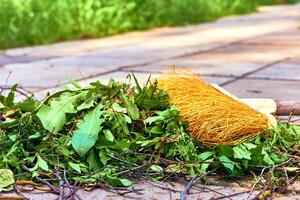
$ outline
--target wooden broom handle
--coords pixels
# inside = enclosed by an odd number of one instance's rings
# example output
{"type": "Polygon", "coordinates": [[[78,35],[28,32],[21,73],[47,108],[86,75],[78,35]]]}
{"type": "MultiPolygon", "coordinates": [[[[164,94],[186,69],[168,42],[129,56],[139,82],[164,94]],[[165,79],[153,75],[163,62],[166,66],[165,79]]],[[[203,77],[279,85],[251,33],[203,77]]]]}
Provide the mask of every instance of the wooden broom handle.
{"type": "Polygon", "coordinates": [[[277,109],[275,114],[281,116],[286,116],[291,114],[294,115],[300,115],[300,101],[276,101],[277,109]]]}

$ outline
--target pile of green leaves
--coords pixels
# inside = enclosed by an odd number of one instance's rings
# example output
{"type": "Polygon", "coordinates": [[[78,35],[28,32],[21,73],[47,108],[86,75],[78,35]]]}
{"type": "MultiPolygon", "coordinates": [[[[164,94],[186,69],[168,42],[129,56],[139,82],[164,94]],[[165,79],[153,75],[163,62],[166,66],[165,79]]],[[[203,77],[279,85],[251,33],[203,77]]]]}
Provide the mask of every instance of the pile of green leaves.
{"type": "MultiPolygon", "coordinates": [[[[62,90],[47,97],[42,101],[38,101],[32,96],[21,102],[14,103],[16,85],[7,96],[0,95],[0,169],[11,169],[17,179],[32,179],[36,177],[47,177],[56,170],[66,171],[70,182],[78,181],[82,183],[97,183],[102,181],[115,186],[128,186],[132,184],[131,180],[143,177],[158,180],[164,180],[173,176],[193,177],[204,173],[211,169],[216,169],[234,175],[239,175],[267,166],[271,166],[286,161],[290,155],[299,153],[300,138],[299,127],[286,124],[279,125],[277,129],[270,130],[252,140],[236,146],[227,146],[223,145],[210,149],[195,141],[188,135],[187,130],[188,124],[179,117],[180,111],[169,103],[167,93],[157,88],[157,84],[149,81],[142,88],[133,75],[135,88],[130,82],[131,76],[129,76],[129,83],[122,83],[111,80],[106,86],[98,81],[86,87],[82,87],[74,81],[70,81],[74,86],[62,90]]],[[[53,178],[48,181],[57,182],[53,178]]]]}

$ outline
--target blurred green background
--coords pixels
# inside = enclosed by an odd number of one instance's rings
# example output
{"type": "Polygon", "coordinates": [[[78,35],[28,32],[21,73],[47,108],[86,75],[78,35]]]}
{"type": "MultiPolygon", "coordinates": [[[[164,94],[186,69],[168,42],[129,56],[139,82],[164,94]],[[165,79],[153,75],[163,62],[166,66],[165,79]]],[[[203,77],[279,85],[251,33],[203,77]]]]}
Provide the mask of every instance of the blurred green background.
{"type": "Polygon", "coordinates": [[[267,4],[290,3],[300,2],[300,0],[0,0],[0,49],[39,44],[46,44],[51,42],[83,38],[89,38],[100,37],[133,30],[142,30],[154,27],[167,26],[176,26],[210,21],[226,15],[249,13],[255,11],[259,5],[267,4]]]}

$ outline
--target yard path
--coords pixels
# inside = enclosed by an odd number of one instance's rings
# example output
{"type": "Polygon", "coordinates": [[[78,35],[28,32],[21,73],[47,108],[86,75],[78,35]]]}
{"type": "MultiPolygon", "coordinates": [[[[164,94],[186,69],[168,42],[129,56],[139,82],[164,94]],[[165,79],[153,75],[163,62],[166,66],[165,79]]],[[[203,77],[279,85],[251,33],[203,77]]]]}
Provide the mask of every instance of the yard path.
{"type": "Polygon", "coordinates": [[[11,85],[19,83],[28,90],[41,93],[65,83],[71,78],[85,83],[96,80],[105,81],[112,77],[120,80],[124,79],[128,73],[133,71],[141,80],[145,80],[150,73],[154,76],[172,70],[167,66],[176,65],[178,70],[183,69],[197,74],[207,81],[217,83],[239,97],[263,97],[281,100],[300,100],[300,4],[291,6],[283,6],[263,7],[258,13],[242,16],[227,17],[211,23],[175,28],[159,28],[144,32],[135,32],[104,38],[64,42],[43,46],[12,49],[0,53],[0,86],[11,85]]]}
{"type": "MultiPolygon", "coordinates": [[[[226,17],[214,22],[177,28],[159,28],[143,32],[133,32],[105,38],[64,42],[43,46],[12,49],[0,53],[0,86],[4,87],[19,83],[26,89],[37,93],[38,97],[43,97],[49,91],[57,90],[59,86],[68,82],[68,78],[72,78],[84,84],[97,80],[107,82],[110,78],[124,80],[128,73],[134,72],[141,81],[145,81],[149,75],[155,76],[172,71],[171,65],[175,65],[177,70],[187,70],[200,76],[206,81],[219,84],[226,89],[239,97],[259,97],[272,98],[278,100],[300,100],[300,4],[297,5],[262,7],[259,12],[250,15],[226,17]]],[[[145,191],[144,195],[134,195],[141,199],[155,198],[166,199],[174,199],[179,197],[179,193],[160,189],[141,183],[145,191]]],[[[230,187],[212,188],[226,195],[249,190],[232,185],[230,187]]],[[[203,193],[192,195],[190,199],[199,198],[204,199],[220,195],[214,192],[208,193],[204,188],[203,193]]],[[[96,192],[84,193],[86,199],[98,199],[99,194],[108,196],[107,192],[96,190],[96,192]]],[[[180,191],[184,185],[169,186],[180,191]]],[[[37,195],[36,198],[51,199],[50,195],[42,196],[37,195]]],[[[248,194],[241,194],[240,199],[246,198],[248,194]]],[[[282,197],[288,199],[298,198],[296,196],[282,197]]]]}

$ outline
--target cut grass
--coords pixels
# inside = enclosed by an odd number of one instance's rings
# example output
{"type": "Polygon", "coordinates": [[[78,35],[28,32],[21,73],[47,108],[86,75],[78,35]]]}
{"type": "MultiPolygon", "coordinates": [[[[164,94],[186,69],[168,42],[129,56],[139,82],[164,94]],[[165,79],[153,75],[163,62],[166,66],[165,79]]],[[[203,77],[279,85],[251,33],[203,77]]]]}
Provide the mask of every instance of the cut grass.
{"type": "Polygon", "coordinates": [[[85,38],[101,37],[123,32],[135,30],[142,30],[154,27],[167,26],[175,26],[210,21],[226,15],[249,13],[255,11],[257,7],[260,3],[274,3],[278,0],[186,0],[111,0],[42,0],[0,0],[0,49],[4,49],[21,46],[51,43],[57,41],[85,38]]]}

